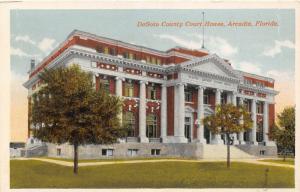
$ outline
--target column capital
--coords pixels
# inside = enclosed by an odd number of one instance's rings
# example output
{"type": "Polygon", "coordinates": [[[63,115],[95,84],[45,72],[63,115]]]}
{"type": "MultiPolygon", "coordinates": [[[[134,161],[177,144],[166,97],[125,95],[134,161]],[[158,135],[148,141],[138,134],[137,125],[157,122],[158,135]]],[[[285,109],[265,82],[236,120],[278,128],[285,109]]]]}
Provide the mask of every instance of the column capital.
{"type": "Polygon", "coordinates": [[[125,81],[125,79],[126,78],[122,77],[117,76],[116,78],[115,76],[115,80],[118,80],[125,81]]]}
{"type": "Polygon", "coordinates": [[[196,88],[199,89],[204,89],[202,90],[206,89],[206,87],[201,85],[200,85],[196,88]]]}
{"type": "Polygon", "coordinates": [[[141,84],[146,84],[147,86],[148,82],[147,81],[141,80],[138,82],[141,84]]]}
{"type": "Polygon", "coordinates": [[[167,85],[165,84],[160,84],[162,88],[163,87],[167,87],[167,85]]]}
{"type": "Polygon", "coordinates": [[[235,96],[237,96],[238,92],[236,91],[232,91],[232,94],[235,96]]]}
{"type": "Polygon", "coordinates": [[[182,82],[178,82],[177,84],[176,82],[176,86],[182,86],[180,85],[187,86],[187,84],[182,82]]]}
{"type": "Polygon", "coordinates": [[[215,88],[216,92],[218,92],[222,93],[224,91],[222,89],[216,88],[216,90],[215,88]]]}

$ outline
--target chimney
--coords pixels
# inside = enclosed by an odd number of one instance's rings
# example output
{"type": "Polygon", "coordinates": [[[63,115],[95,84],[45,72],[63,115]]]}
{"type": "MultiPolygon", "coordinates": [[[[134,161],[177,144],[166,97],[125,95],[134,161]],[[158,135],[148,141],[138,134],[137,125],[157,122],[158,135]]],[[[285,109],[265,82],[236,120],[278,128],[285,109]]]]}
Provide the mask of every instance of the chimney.
{"type": "Polygon", "coordinates": [[[30,70],[32,71],[35,67],[35,59],[31,59],[30,63],[31,65],[30,70]]]}

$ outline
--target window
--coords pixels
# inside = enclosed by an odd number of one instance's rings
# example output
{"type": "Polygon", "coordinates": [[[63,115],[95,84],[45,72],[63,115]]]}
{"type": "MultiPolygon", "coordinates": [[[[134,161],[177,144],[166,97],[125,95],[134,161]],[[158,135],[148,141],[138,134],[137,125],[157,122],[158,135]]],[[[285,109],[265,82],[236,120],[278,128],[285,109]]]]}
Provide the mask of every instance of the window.
{"type": "Polygon", "coordinates": [[[157,59],[157,64],[160,65],[161,65],[161,60],[159,59],[157,59]]]}
{"type": "Polygon", "coordinates": [[[103,53],[103,47],[101,46],[97,46],[96,48],[96,52],[101,53],[103,53]]]}
{"type": "Polygon", "coordinates": [[[110,93],[110,84],[108,79],[100,79],[100,85],[103,90],[107,93],[110,93]]]}
{"type": "Polygon", "coordinates": [[[109,52],[111,53],[109,54],[115,56],[116,54],[116,49],[114,48],[110,48],[109,52]]]}
{"type": "Polygon", "coordinates": [[[134,137],[135,135],[135,130],[136,124],[135,117],[133,112],[127,112],[123,113],[123,122],[126,127],[128,127],[128,132],[127,136],[130,137],[134,137]]]}
{"type": "Polygon", "coordinates": [[[189,117],[185,117],[185,125],[184,129],[185,127],[184,132],[185,138],[187,138],[190,142],[191,136],[191,118],[189,117]]]}
{"type": "Polygon", "coordinates": [[[109,54],[109,49],[110,48],[106,47],[104,49],[104,54],[109,54]]]}
{"type": "Polygon", "coordinates": [[[252,81],[248,79],[244,79],[244,84],[251,85],[252,85],[252,81]]]}
{"type": "Polygon", "coordinates": [[[190,90],[186,90],[185,93],[185,101],[188,102],[192,102],[192,92],[190,90]]]}
{"type": "Polygon", "coordinates": [[[159,156],[160,154],[160,149],[151,149],[151,155],[154,156],[159,156]]]}
{"type": "Polygon", "coordinates": [[[156,58],[155,57],[151,57],[151,62],[152,64],[156,64],[156,58]]]}
{"type": "Polygon", "coordinates": [[[129,58],[129,56],[128,52],[124,52],[123,55],[124,58],[129,58]]]}
{"type": "Polygon", "coordinates": [[[61,149],[59,147],[57,150],[57,156],[61,156],[61,149]]]}
{"type": "Polygon", "coordinates": [[[156,100],[156,88],[153,84],[152,86],[148,86],[148,98],[154,100],[156,100]]]}
{"type": "Polygon", "coordinates": [[[209,104],[209,97],[207,93],[204,93],[204,101],[203,99],[204,104],[209,104]]]}
{"type": "Polygon", "coordinates": [[[113,151],[115,150],[111,149],[102,149],[102,156],[106,156],[109,157],[109,156],[113,156],[113,151]]]}
{"type": "Polygon", "coordinates": [[[129,59],[136,59],[136,55],[132,53],[129,53],[129,59]]]}
{"type": "Polygon", "coordinates": [[[127,154],[129,156],[137,156],[138,150],[139,149],[128,149],[127,154]]]}
{"type": "Polygon", "coordinates": [[[146,58],[146,62],[149,63],[150,63],[150,57],[148,55],[146,58]]]}
{"type": "Polygon", "coordinates": [[[226,95],[222,94],[221,97],[221,104],[226,104],[226,95]]]}
{"type": "Polygon", "coordinates": [[[125,85],[125,96],[128,97],[133,97],[133,89],[134,91],[133,83],[131,82],[126,82],[125,85]]]}
{"type": "Polygon", "coordinates": [[[149,138],[156,138],[158,137],[157,128],[157,116],[152,114],[148,114],[150,115],[147,115],[146,120],[146,136],[149,138]]]}
{"type": "Polygon", "coordinates": [[[260,150],[260,155],[265,155],[265,150],[260,150]]]}
{"type": "Polygon", "coordinates": [[[263,112],[263,104],[262,103],[258,103],[256,106],[256,110],[258,114],[262,114],[263,112]]]}

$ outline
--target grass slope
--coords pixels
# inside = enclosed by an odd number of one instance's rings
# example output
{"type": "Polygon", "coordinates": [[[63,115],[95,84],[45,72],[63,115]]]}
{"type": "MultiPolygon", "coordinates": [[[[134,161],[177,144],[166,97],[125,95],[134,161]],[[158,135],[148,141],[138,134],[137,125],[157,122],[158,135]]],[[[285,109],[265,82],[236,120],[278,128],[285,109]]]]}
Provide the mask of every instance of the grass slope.
{"type": "Polygon", "coordinates": [[[231,170],[227,170],[225,162],[202,163],[180,162],[138,163],[140,164],[125,164],[98,166],[79,167],[79,175],[73,175],[72,171],[72,167],[66,167],[44,162],[32,160],[10,160],[11,176],[11,188],[234,188],[255,188],[272,187],[289,188],[294,187],[294,169],[233,162],[231,170]],[[269,167],[268,185],[265,187],[265,169],[269,167]]]}

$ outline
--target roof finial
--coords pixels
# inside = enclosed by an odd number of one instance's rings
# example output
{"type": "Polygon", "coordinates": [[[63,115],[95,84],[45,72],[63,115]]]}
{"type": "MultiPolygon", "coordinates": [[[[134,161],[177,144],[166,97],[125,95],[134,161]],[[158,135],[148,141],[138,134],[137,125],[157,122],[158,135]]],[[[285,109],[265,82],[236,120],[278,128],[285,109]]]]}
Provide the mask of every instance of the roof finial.
{"type": "Polygon", "coordinates": [[[205,22],[204,24],[205,20],[205,12],[202,12],[202,49],[205,49],[204,42],[204,30],[205,22]]]}

